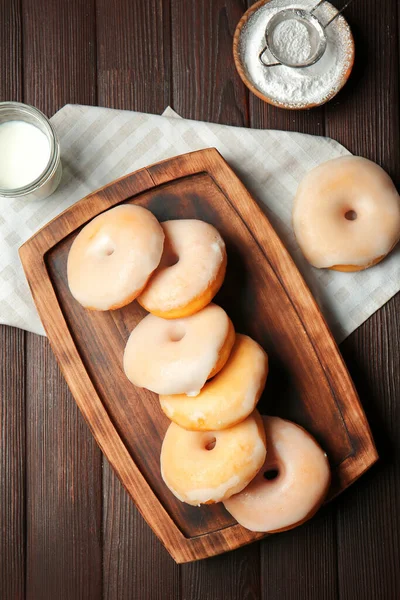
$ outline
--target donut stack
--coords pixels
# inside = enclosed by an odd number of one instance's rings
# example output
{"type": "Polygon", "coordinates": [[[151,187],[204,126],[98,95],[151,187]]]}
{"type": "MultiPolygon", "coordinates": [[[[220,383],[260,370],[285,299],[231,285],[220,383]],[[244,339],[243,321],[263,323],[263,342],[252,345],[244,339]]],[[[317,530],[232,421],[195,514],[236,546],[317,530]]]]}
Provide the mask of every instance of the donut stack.
{"type": "Polygon", "coordinates": [[[326,456],[311,436],[295,424],[273,417],[261,417],[255,408],[264,389],[268,372],[268,356],[259,344],[246,335],[236,334],[232,323],[225,311],[211,301],[224,281],[227,262],[225,243],[217,230],[210,224],[197,220],[176,220],[159,223],[150,211],[136,205],[121,205],[100,215],[83,228],[72,245],[68,259],[68,280],[71,293],[84,307],[94,310],[118,309],[135,299],[150,313],[132,330],[124,354],[124,371],[134,385],[159,393],[161,409],[172,421],[166,433],[161,452],[161,476],[170,490],[179,500],[194,505],[222,502],[240,524],[254,531],[277,531],[293,527],[312,516],[324,499],[330,484],[330,471],[326,456]]]}

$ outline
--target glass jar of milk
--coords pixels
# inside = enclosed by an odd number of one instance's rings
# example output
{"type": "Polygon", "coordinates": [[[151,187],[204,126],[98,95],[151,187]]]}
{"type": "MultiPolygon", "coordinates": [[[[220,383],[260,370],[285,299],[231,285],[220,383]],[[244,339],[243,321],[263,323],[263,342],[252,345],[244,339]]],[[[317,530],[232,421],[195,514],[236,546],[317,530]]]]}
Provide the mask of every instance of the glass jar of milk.
{"type": "Polygon", "coordinates": [[[9,199],[13,198],[36,199],[44,199],[54,192],[60,181],[62,172],[59,143],[56,133],[50,122],[41,111],[31,106],[16,102],[0,102],[0,198],[9,199]]]}

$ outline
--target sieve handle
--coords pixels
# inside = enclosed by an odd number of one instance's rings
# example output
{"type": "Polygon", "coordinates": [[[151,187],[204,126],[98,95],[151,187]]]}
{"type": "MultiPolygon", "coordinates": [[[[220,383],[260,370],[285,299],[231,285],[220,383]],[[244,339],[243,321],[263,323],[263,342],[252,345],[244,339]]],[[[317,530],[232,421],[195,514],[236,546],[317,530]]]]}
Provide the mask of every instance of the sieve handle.
{"type": "Polygon", "coordinates": [[[318,7],[322,5],[326,0],[320,0],[313,8],[310,12],[310,14],[312,14],[316,11],[318,7]]]}
{"type": "MultiPolygon", "coordinates": [[[[333,22],[338,18],[340,14],[342,14],[345,9],[354,1],[352,0],[348,0],[348,2],[339,10],[338,11],[323,27],[325,29],[333,22]]],[[[314,7],[311,11],[310,14],[312,14],[316,11],[318,7],[322,5],[326,0],[320,0],[314,7]]]]}
{"type": "Polygon", "coordinates": [[[267,67],[280,66],[282,63],[279,62],[269,63],[264,62],[264,59],[263,59],[265,52],[269,49],[268,46],[265,46],[259,55],[259,59],[263,66],[267,67]]]}

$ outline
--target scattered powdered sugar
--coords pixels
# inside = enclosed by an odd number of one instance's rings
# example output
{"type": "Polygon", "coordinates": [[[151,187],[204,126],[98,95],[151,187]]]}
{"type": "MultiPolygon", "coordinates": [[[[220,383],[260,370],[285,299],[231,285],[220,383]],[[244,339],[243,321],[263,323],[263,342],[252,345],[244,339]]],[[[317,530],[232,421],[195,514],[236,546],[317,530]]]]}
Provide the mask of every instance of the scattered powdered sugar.
{"type": "MultiPolygon", "coordinates": [[[[312,66],[301,68],[293,68],[284,66],[266,67],[261,64],[259,55],[265,46],[265,30],[270,18],[282,9],[293,8],[312,9],[316,1],[302,0],[295,2],[288,0],[271,0],[253,13],[243,28],[239,48],[241,60],[247,77],[262,94],[272,100],[275,104],[290,108],[303,108],[324,103],[338,92],[345,82],[346,75],[351,67],[354,55],[354,46],[351,31],[343,16],[339,16],[326,30],[327,40],[327,48],[321,59],[312,66]]],[[[323,25],[337,13],[337,9],[326,1],[315,13],[323,25]]],[[[277,62],[267,50],[263,57],[265,62],[277,62]]],[[[301,53],[301,40],[296,42],[295,48],[301,53]]],[[[290,42],[282,42],[286,49],[290,50],[290,42]]]]}
{"type": "Polygon", "coordinates": [[[273,43],[275,56],[287,63],[301,64],[307,61],[311,53],[311,42],[308,27],[296,19],[289,19],[278,24],[273,31],[273,43]]]}

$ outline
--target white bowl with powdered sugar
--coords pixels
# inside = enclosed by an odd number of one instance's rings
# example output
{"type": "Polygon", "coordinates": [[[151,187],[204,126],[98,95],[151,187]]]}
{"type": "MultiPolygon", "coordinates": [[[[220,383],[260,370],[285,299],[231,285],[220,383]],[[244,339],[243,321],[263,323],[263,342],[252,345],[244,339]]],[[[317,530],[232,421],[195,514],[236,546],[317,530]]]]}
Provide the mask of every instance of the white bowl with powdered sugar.
{"type": "MultiPolygon", "coordinates": [[[[327,42],[326,49],[321,58],[313,65],[301,68],[295,68],[282,65],[265,67],[259,57],[266,45],[265,33],[269,22],[280,11],[293,8],[311,11],[317,4],[316,0],[261,0],[247,11],[237,26],[234,39],[234,52],[235,64],[242,79],[252,92],[265,101],[279,107],[291,109],[305,109],[323,104],[335,96],[345,84],[351,72],[354,61],[354,42],[351,30],[345,18],[341,15],[327,27],[325,32],[327,42]]],[[[305,60],[310,49],[310,41],[306,28],[296,21],[284,21],[276,31],[276,43],[281,53],[293,62],[305,60]]],[[[314,13],[322,25],[330,21],[338,11],[330,2],[324,2],[314,13]]],[[[268,49],[263,55],[263,61],[271,64],[278,62],[268,49]]]]}

